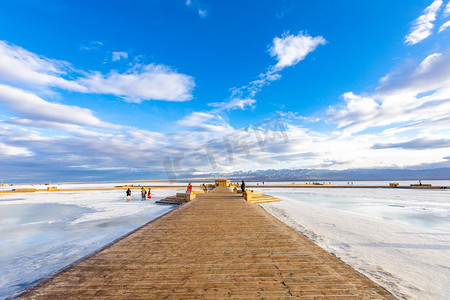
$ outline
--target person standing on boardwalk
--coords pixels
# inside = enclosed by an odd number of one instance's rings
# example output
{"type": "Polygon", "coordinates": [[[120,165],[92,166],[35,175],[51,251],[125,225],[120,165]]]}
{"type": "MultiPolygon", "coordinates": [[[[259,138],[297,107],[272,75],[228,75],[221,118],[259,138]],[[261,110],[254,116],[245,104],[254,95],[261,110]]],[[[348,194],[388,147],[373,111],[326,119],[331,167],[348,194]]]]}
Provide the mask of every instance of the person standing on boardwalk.
{"type": "Polygon", "coordinates": [[[126,192],[126,202],[130,202],[131,194],[131,190],[129,187],[126,192]]]}
{"type": "Polygon", "coordinates": [[[186,193],[190,194],[192,191],[192,186],[191,182],[189,182],[186,192],[186,193]]]}
{"type": "Polygon", "coordinates": [[[242,181],[241,188],[243,194],[245,191],[245,183],[243,179],[242,181]]]}
{"type": "Polygon", "coordinates": [[[143,188],[142,186],[141,191],[141,201],[144,201],[146,198],[146,194],[147,192],[144,186],[143,188]]]}

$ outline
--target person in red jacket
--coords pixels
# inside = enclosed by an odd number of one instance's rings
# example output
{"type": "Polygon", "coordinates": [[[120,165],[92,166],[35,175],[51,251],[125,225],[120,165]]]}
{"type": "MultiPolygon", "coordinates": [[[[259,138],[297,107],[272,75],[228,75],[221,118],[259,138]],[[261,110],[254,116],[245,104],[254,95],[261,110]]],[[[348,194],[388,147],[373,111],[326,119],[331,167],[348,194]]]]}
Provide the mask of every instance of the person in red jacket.
{"type": "Polygon", "coordinates": [[[148,196],[147,194],[148,199],[151,199],[151,189],[149,186],[148,191],[148,196]]]}
{"type": "Polygon", "coordinates": [[[186,193],[190,194],[192,191],[192,187],[191,182],[189,182],[186,192],[186,193]]]}

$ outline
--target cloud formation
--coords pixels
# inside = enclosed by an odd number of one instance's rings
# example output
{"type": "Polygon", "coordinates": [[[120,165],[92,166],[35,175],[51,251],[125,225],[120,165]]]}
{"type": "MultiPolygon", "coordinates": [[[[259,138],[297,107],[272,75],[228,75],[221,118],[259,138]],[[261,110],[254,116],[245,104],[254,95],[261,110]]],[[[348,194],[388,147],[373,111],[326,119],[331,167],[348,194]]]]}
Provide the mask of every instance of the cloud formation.
{"type": "Polygon", "coordinates": [[[123,58],[123,59],[127,59],[128,57],[128,53],[124,52],[120,52],[120,51],[118,52],[112,52],[112,61],[117,61],[123,58]]]}
{"type": "Polygon", "coordinates": [[[439,31],[439,33],[445,30],[450,27],[450,21],[448,21],[446,22],[440,26],[438,33],[439,31]]]}
{"type": "Polygon", "coordinates": [[[442,0],[434,0],[432,4],[425,9],[422,15],[413,22],[410,33],[405,37],[405,43],[409,45],[413,45],[418,43],[430,36],[434,27],[433,23],[436,19],[437,13],[442,5],[442,0]]]}
{"type": "Polygon", "coordinates": [[[32,154],[28,149],[20,147],[15,147],[7,145],[1,142],[0,143],[0,156],[7,157],[15,157],[13,156],[22,157],[27,157],[32,155],[32,154]]]}
{"type": "Polygon", "coordinates": [[[82,85],[87,88],[90,93],[109,94],[118,96],[129,102],[139,103],[146,100],[183,101],[192,100],[192,91],[195,85],[193,78],[187,75],[178,73],[163,65],[152,65],[136,66],[125,73],[120,73],[113,70],[108,74],[104,75],[99,72],[92,72],[77,81],[82,85]]]}
{"type": "Polygon", "coordinates": [[[271,56],[275,56],[278,61],[276,65],[269,67],[265,73],[259,74],[258,78],[241,87],[232,89],[232,93],[227,101],[210,103],[208,105],[213,107],[217,107],[217,110],[233,110],[239,108],[243,110],[247,107],[254,108],[256,103],[255,96],[261,91],[263,87],[281,78],[280,72],[286,67],[295,65],[304,59],[310,53],[315,50],[317,46],[326,44],[326,40],[322,36],[312,37],[300,31],[297,37],[288,33],[284,33],[281,38],[277,37],[274,38],[270,47],[269,52],[271,56]]]}
{"type": "Polygon", "coordinates": [[[409,141],[397,143],[379,143],[372,146],[372,149],[381,149],[396,148],[409,149],[418,150],[429,149],[446,148],[450,148],[450,139],[446,139],[442,138],[443,139],[423,138],[418,138],[409,141]]]}
{"type": "Polygon", "coordinates": [[[273,43],[269,50],[270,54],[278,60],[277,64],[274,66],[274,70],[279,71],[286,67],[294,65],[303,60],[308,54],[316,49],[320,45],[326,45],[326,40],[322,36],[312,37],[300,31],[297,35],[293,35],[288,33],[284,33],[281,38],[278,37],[274,38],[273,43]]]}
{"type": "Polygon", "coordinates": [[[415,65],[397,68],[381,79],[379,87],[373,92],[360,95],[350,92],[343,94],[344,102],[338,105],[329,107],[325,115],[325,119],[332,124],[337,124],[337,129],[334,134],[324,145],[330,145],[336,143],[335,151],[321,156],[329,155],[331,160],[347,161],[346,166],[379,166],[402,167],[422,165],[437,166],[447,163],[446,154],[450,149],[449,135],[450,109],[450,49],[443,52],[431,54],[415,65]],[[351,155],[345,155],[341,147],[352,148],[351,155]]]}
{"type": "MultiPolygon", "coordinates": [[[[345,102],[344,108],[337,109],[333,107],[330,107],[326,114],[327,120],[334,123],[338,123],[338,128],[344,128],[355,127],[358,125],[363,125],[370,121],[377,115],[380,108],[380,104],[373,99],[369,97],[359,96],[352,93],[354,92],[347,92],[342,96],[345,102]]],[[[353,130],[364,129],[364,126],[358,127],[353,130]]]]}
{"type": "MultiPolygon", "coordinates": [[[[166,66],[153,64],[143,65],[136,64],[125,72],[121,73],[112,69],[107,75],[96,71],[81,71],[74,68],[67,62],[55,60],[39,56],[20,47],[0,40],[0,82],[19,87],[27,86],[31,89],[46,90],[53,88],[58,88],[72,92],[108,94],[120,97],[127,101],[137,103],[147,100],[180,101],[187,101],[192,99],[192,91],[195,85],[194,80],[191,76],[179,73],[166,66]]],[[[112,59],[116,60],[128,57],[126,52],[114,52],[112,59]]]]}
{"type": "Polygon", "coordinates": [[[197,10],[198,13],[201,18],[205,18],[206,17],[208,13],[207,11],[201,3],[197,0],[186,0],[185,4],[189,7],[197,10]]]}
{"type": "MultiPolygon", "coordinates": [[[[190,100],[195,83],[192,77],[177,72],[166,66],[150,64],[146,65],[136,64],[123,73],[112,69],[107,75],[99,72],[77,70],[68,62],[50,59],[36,54],[8,42],[0,41],[0,105],[4,110],[0,120],[0,163],[3,167],[14,166],[19,178],[25,169],[27,177],[41,178],[40,170],[47,170],[47,165],[52,165],[53,170],[41,172],[59,174],[67,173],[71,176],[78,174],[94,174],[98,169],[98,174],[112,167],[123,172],[128,172],[127,166],[137,166],[143,159],[153,167],[142,167],[143,172],[151,172],[162,160],[161,155],[156,155],[160,149],[165,149],[170,153],[170,144],[180,143],[183,135],[169,136],[105,122],[96,117],[94,112],[85,108],[50,101],[45,97],[60,98],[60,90],[79,93],[116,95],[127,101],[136,102],[147,100],[182,101],[190,100]],[[54,132],[58,132],[57,136],[46,136],[46,132],[54,132]],[[37,171],[32,174],[27,173],[33,168],[37,171]]],[[[128,55],[124,52],[112,54],[114,59],[123,59],[128,55]]],[[[224,128],[210,124],[202,127],[211,130],[224,128]]],[[[156,167],[160,172],[162,167],[156,167]]]]}
{"type": "Polygon", "coordinates": [[[85,51],[98,50],[103,46],[103,43],[99,41],[92,41],[87,44],[80,46],[80,49],[85,51]]]}
{"type": "Polygon", "coordinates": [[[109,125],[101,121],[93,115],[92,111],[75,106],[71,106],[48,102],[37,96],[31,93],[12,87],[6,85],[0,84],[0,103],[6,107],[10,111],[31,120],[35,120],[62,123],[65,124],[73,124],[87,126],[104,127],[110,126],[109,125]]]}
{"type": "Polygon", "coordinates": [[[450,2],[448,2],[444,10],[444,14],[443,12],[444,17],[446,17],[450,15],[450,2]]]}
{"type": "Polygon", "coordinates": [[[374,94],[359,95],[349,92],[342,95],[345,102],[339,106],[330,107],[326,114],[326,119],[330,122],[338,124],[338,128],[349,134],[360,132],[370,128],[399,124],[403,127],[416,122],[438,120],[446,117],[450,108],[450,49],[442,53],[435,53],[428,56],[416,66],[395,70],[383,78],[374,94]]]}
{"type": "MultiPolygon", "coordinates": [[[[207,112],[209,113],[201,112],[194,112],[175,122],[177,125],[183,128],[183,130],[189,129],[189,131],[198,131],[197,135],[203,138],[205,136],[209,139],[214,137],[214,135],[219,134],[219,135],[226,134],[228,131],[233,130],[231,126],[224,121],[216,112],[207,112]]],[[[189,137],[194,137],[194,141],[196,137],[189,133],[189,137]]]]}
{"type": "Polygon", "coordinates": [[[256,102],[256,100],[249,98],[243,98],[245,99],[239,98],[232,98],[231,100],[223,102],[220,102],[208,103],[209,106],[214,107],[216,108],[216,112],[218,109],[219,111],[226,110],[232,110],[239,109],[243,110],[247,108],[248,107],[253,107],[253,106],[256,102]]]}
{"type": "Polygon", "coordinates": [[[26,85],[32,87],[42,88],[55,87],[65,89],[70,91],[87,92],[87,88],[74,81],[67,80],[62,77],[74,70],[69,63],[62,61],[54,60],[39,56],[20,47],[0,40],[0,82],[12,84],[26,85]]]}
{"type": "MultiPolygon", "coordinates": [[[[126,174],[127,178],[134,173],[146,179],[153,171],[164,172],[163,162],[167,157],[171,163],[178,157],[182,169],[187,172],[213,172],[218,170],[263,169],[270,167],[285,168],[297,167],[342,169],[346,168],[408,166],[427,163],[437,165],[448,157],[449,146],[450,98],[450,53],[442,51],[429,55],[412,67],[393,70],[381,80],[378,88],[370,93],[347,92],[342,95],[343,103],[329,108],[324,118],[329,124],[315,123],[309,128],[297,121],[320,121],[315,118],[301,116],[294,112],[282,113],[287,142],[282,138],[281,130],[264,132],[266,125],[252,124],[261,128],[259,137],[251,127],[234,128],[223,113],[228,110],[253,108],[256,104],[256,96],[266,85],[281,78],[281,71],[300,62],[310,53],[327,42],[321,37],[312,37],[301,32],[297,35],[287,34],[274,38],[269,51],[277,60],[255,79],[244,86],[233,89],[229,98],[222,102],[210,103],[211,111],[190,113],[176,122],[177,130],[167,133],[154,132],[132,127],[116,126],[102,121],[90,109],[50,102],[38,89],[57,88],[75,92],[115,95],[133,103],[153,99],[173,101],[185,101],[191,99],[195,83],[193,78],[163,65],[135,65],[124,71],[112,70],[108,72],[79,71],[66,62],[48,59],[7,43],[2,49],[8,49],[0,62],[0,104],[15,116],[0,121],[0,162],[2,166],[14,166],[17,173],[35,170],[34,177],[49,164],[55,166],[51,174],[78,174],[86,179],[98,175],[105,176],[105,170],[126,174]],[[58,129],[58,135],[47,135],[41,128],[58,129]],[[330,127],[330,133],[317,132],[311,128],[330,127]],[[6,67],[14,66],[19,72],[15,73],[6,67]],[[261,144],[260,137],[267,139],[261,144]]],[[[118,54],[117,59],[125,58],[118,54]]]]}

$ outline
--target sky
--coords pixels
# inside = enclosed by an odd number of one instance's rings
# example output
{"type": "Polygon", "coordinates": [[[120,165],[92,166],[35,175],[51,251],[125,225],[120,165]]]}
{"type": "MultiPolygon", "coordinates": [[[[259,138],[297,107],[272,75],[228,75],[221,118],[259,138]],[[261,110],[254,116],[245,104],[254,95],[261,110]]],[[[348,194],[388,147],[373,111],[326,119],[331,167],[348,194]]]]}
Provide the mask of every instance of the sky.
{"type": "Polygon", "coordinates": [[[187,174],[293,168],[329,169],[382,168],[408,168],[417,169],[450,167],[450,3],[442,0],[317,1],[289,0],[278,1],[134,0],[87,1],[33,0],[3,0],[0,4],[0,177],[7,181],[72,181],[174,178],[187,174]]]}

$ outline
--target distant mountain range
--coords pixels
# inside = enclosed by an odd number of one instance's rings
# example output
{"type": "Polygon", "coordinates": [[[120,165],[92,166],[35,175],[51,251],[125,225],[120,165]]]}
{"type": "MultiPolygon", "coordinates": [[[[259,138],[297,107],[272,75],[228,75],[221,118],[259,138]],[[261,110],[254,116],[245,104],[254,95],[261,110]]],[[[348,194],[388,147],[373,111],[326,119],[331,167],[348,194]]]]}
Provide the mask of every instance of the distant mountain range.
{"type": "Polygon", "coordinates": [[[376,180],[450,180],[450,167],[442,167],[444,168],[424,169],[417,170],[413,169],[385,168],[375,169],[357,169],[337,170],[315,169],[276,169],[249,171],[219,172],[204,174],[193,174],[188,172],[173,174],[168,174],[163,171],[137,171],[132,173],[110,172],[99,171],[95,173],[81,173],[53,174],[42,181],[26,177],[24,178],[16,176],[5,176],[5,183],[14,183],[25,182],[32,183],[55,182],[114,182],[135,181],[152,180],[178,182],[184,182],[192,180],[197,181],[209,181],[221,178],[226,178],[235,181],[244,179],[254,181],[359,181],[363,180],[367,181],[376,180]]]}
{"type": "Polygon", "coordinates": [[[327,181],[352,180],[350,181],[365,180],[450,180],[450,168],[442,168],[415,170],[410,169],[386,168],[381,169],[359,169],[337,170],[309,169],[275,169],[251,171],[242,171],[226,173],[216,173],[204,174],[196,176],[182,176],[186,178],[214,178],[243,179],[257,181],[311,181],[316,180],[327,181]]]}

